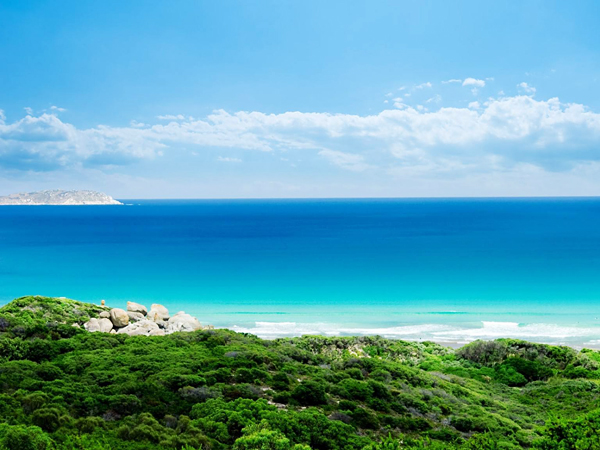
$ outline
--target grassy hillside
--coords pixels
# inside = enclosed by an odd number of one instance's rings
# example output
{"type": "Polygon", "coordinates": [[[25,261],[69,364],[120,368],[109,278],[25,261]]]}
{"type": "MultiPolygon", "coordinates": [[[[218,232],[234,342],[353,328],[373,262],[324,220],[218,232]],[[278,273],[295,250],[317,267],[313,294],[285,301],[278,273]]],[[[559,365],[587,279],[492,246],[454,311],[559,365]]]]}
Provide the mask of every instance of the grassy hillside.
{"type": "Polygon", "coordinates": [[[25,296],[0,309],[0,448],[5,449],[298,449],[506,449],[519,448],[552,449],[600,449],[600,369],[600,353],[512,340],[474,343],[455,351],[435,344],[387,340],[377,337],[327,338],[313,336],[269,341],[225,330],[208,330],[154,337],[91,333],[74,326],[98,315],[102,307],[64,299],[25,296]]]}

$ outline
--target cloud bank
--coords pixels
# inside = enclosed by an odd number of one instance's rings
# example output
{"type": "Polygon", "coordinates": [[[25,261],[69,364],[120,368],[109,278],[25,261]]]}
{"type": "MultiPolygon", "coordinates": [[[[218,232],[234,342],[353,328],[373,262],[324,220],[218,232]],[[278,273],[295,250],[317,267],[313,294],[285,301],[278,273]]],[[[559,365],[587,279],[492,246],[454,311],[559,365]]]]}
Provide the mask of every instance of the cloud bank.
{"type": "MultiPolygon", "coordinates": [[[[87,167],[120,169],[140,161],[160,160],[175,151],[198,154],[204,149],[224,149],[224,154],[217,161],[243,164],[241,159],[225,155],[225,150],[311,155],[330,169],[359,173],[379,172],[388,177],[462,177],[467,175],[509,171],[566,172],[596,165],[600,159],[600,115],[579,104],[562,103],[556,98],[537,100],[532,97],[532,87],[522,83],[518,87],[528,94],[489,100],[483,103],[471,102],[468,107],[444,107],[431,112],[396,102],[398,108],[385,110],[373,115],[330,114],[291,111],[279,114],[243,111],[231,113],[219,109],[201,120],[182,115],[163,115],[156,124],[133,123],[125,127],[99,126],[83,130],[60,119],[56,113],[44,113],[38,116],[28,115],[9,124],[0,110],[0,169],[6,171],[58,171],[68,168],[87,167]]],[[[475,87],[484,86],[483,80],[465,79],[462,84],[475,87]]]]}

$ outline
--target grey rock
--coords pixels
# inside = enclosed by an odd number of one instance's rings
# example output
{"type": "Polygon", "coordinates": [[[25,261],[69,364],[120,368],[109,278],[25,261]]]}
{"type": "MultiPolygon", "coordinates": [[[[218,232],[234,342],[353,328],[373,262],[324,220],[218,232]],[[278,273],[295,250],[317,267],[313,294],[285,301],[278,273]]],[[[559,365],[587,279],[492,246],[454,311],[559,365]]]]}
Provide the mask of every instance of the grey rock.
{"type": "Polygon", "coordinates": [[[198,319],[190,315],[183,312],[179,312],[167,321],[166,333],[182,332],[180,331],[187,332],[195,331],[202,328],[202,326],[198,319]]]}
{"type": "Polygon", "coordinates": [[[165,333],[164,329],[155,329],[157,330],[153,330],[147,335],[152,336],[164,336],[165,334],[165,333]]]}
{"type": "Polygon", "coordinates": [[[131,336],[147,336],[151,334],[149,333],[160,331],[157,324],[149,320],[144,319],[140,321],[132,323],[125,327],[118,330],[117,334],[127,334],[131,336]]]}
{"type": "Polygon", "coordinates": [[[100,325],[98,319],[94,318],[91,318],[88,322],[84,324],[84,327],[87,331],[92,332],[100,331],[100,325]]]}
{"type": "Polygon", "coordinates": [[[113,328],[113,324],[110,319],[106,318],[100,318],[99,320],[98,318],[99,327],[100,327],[99,331],[105,333],[109,333],[113,328]]]}
{"type": "Polygon", "coordinates": [[[99,318],[110,318],[110,313],[107,311],[103,311],[99,313],[99,318]]]}
{"type": "Polygon", "coordinates": [[[328,419],[336,421],[340,421],[345,423],[348,424],[352,422],[352,417],[348,415],[338,411],[333,413],[329,416],[328,415],[328,419]]]}
{"type": "Polygon", "coordinates": [[[146,317],[142,314],[137,312],[127,311],[127,314],[129,318],[130,322],[135,322],[141,320],[142,320],[146,317]]]}
{"type": "Polygon", "coordinates": [[[162,305],[158,304],[152,304],[148,316],[149,319],[155,322],[157,322],[160,320],[168,320],[169,316],[168,309],[162,305]]]}
{"type": "Polygon", "coordinates": [[[85,329],[90,332],[103,332],[108,333],[113,327],[113,323],[109,319],[103,318],[99,319],[91,318],[84,326],[85,329]]]}
{"type": "Polygon", "coordinates": [[[145,316],[147,315],[147,308],[143,305],[134,302],[128,301],[127,304],[127,310],[128,312],[132,312],[139,313],[145,316]]]}
{"type": "Polygon", "coordinates": [[[129,322],[129,317],[126,312],[122,309],[118,308],[114,308],[110,310],[110,318],[114,326],[118,328],[127,326],[129,322]]]}

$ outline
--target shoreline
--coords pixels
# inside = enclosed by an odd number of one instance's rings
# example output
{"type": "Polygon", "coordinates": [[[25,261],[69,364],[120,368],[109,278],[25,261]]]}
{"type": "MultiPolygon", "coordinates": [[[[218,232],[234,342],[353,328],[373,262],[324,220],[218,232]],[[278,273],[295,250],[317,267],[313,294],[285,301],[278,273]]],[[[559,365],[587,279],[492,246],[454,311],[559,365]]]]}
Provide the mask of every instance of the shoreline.
{"type": "Polygon", "coordinates": [[[513,339],[548,345],[569,347],[580,350],[584,348],[600,350],[600,327],[596,328],[564,324],[540,323],[521,324],[516,322],[490,322],[482,321],[475,327],[472,322],[467,325],[461,323],[452,325],[427,322],[404,324],[393,327],[349,327],[341,324],[325,323],[263,322],[257,321],[250,326],[225,325],[219,322],[214,327],[230,329],[237,332],[249,333],[268,340],[306,335],[318,335],[326,337],[365,336],[380,336],[387,339],[415,342],[433,342],[447,347],[458,348],[477,340],[490,341],[501,339],[513,339]]]}
{"type": "MultiPolygon", "coordinates": [[[[285,321],[279,322],[258,320],[250,322],[239,321],[233,312],[226,320],[222,315],[217,321],[211,320],[217,317],[214,313],[202,313],[184,301],[179,306],[169,302],[165,304],[175,313],[170,315],[172,321],[182,322],[186,331],[204,328],[226,329],[238,333],[252,334],[263,340],[271,340],[309,336],[319,336],[331,338],[352,337],[372,337],[377,336],[387,339],[419,343],[430,342],[446,347],[457,349],[477,340],[492,341],[499,339],[512,339],[547,345],[569,347],[576,350],[587,349],[600,350],[600,327],[594,328],[576,325],[543,323],[491,322],[472,322],[456,323],[404,322],[392,327],[379,326],[375,322],[358,327],[346,323],[302,322],[285,321]],[[184,308],[191,314],[182,313],[184,308]]],[[[168,333],[182,330],[182,324],[168,328],[169,315],[166,308],[159,304],[154,304],[149,308],[134,302],[115,302],[105,306],[102,302],[76,301],[76,302],[105,312],[97,317],[109,319],[107,312],[112,309],[121,311],[125,315],[129,315],[129,325],[141,320],[154,322],[146,327],[149,335],[150,328],[155,329],[157,324],[168,333]],[[152,312],[156,307],[164,312],[166,321],[154,319],[150,319],[150,315],[138,314],[138,310],[152,312]]],[[[27,296],[15,300],[27,298],[53,299],[57,301],[74,301],[61,297],[27,296]]],[[[116,333],[121,328],[125,328],[122,332],[135,331],[141,324],[127,328],[123,325],[114,326],[116,333]]],[[[95,321],[92,327],[94,331],[100,331],[95,321]]],[[[87,328],[87,322],[79,324],[87,328]]]]}

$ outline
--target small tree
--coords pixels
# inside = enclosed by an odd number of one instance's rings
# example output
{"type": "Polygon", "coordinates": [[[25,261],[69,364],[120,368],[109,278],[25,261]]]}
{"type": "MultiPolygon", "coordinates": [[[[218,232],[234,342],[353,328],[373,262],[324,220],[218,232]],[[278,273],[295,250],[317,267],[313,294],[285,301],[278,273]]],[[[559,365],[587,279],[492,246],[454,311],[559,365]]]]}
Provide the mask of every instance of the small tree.
{"type": "Polygon", "coordinates": [[[392,438],[391,433],[386,437],[379,443],[371,445],[362,450],[402,450],[402,442],[396,439],[392,438]]]}
{"type": "Polygon", "coordinates": [[[18,425],[9,427],[1,443],[1,448],[8,450],[45,450],[53,448],[52,440],[38,427],[34,426],[25,427],[27,426],[18,425]]]}
{"type": "Polygon", "coordinates": [[[299,444],[292,446],[289,439],[285,435],[279,431],[271,430],[266,422],[263,421],[259,424],[255,424],[248,427],[243,430],[243,436],[236,440],[233,447],[234,450],[310,450],[310,447],[299,444]]]}

